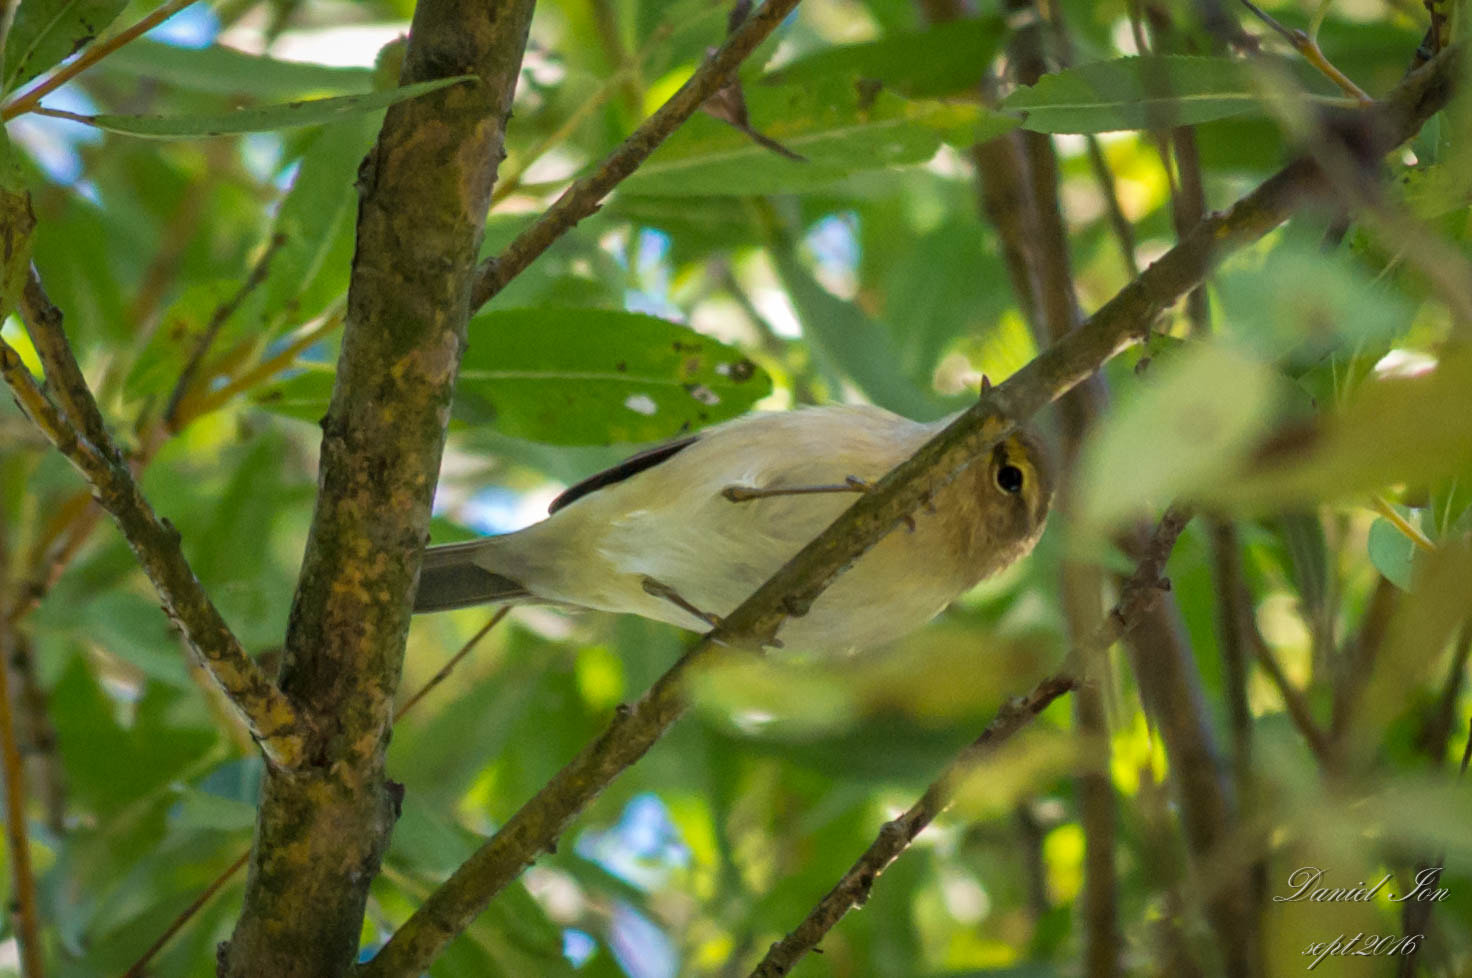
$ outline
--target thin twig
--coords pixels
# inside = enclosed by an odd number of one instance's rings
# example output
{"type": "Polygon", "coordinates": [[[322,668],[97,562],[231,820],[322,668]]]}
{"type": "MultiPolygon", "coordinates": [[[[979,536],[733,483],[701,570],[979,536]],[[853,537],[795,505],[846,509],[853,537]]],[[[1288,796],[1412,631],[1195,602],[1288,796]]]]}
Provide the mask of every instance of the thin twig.
{"type": "Polygon", "coordinates": [[[401,704],[393,717],[396,724],[401,719],[431,691],[446,679],[463,659],[467,657],[484,637],[509,614],[511,607],[508,605],[500,607],[491,618],[473,635],[460,648],[421,688],[401,704]]]}
{"type": "Polygon", "coordinates": [[[94,488],[101,503],[113,516],[163,600],[165,610],[180,627],[189,644],[252,729],[252,733],[272,762],[292,768],[302,760],[304,733],[298,713],[242,647],[200,585],[181,550],[178,532],[158,518],[139,490],[127,465],[116,458],[116,448],[100,449],[70,425],[41,390],[15,350],[0,339],[0,371],[23,410],[94,488]]]}
{"type": "Polygon", "coordinates": [[[277,232],[272,238],[244,281],[235,292],[217,307],[184,366],[168,399],[161,420],[164,431],[178,431],[179,411],[182,400],[196,380],[203,361],[223,327],[233,316],[248,296],[266,280],[272,259],[287,241],[286,235],[277,232]]]}
{"type": "MultiPolygon", "coordinates": [[[[512,158],[500,171],[491,199],[492,208],[521,188],[523,179],[530,167],[550,150],[565,144],[590,115],[605,104],[615,89],[630,83],[637,84],[643,63],[656,48],[664,42],[673,29],[669,22],[663,22],[653,30],[645,43],[629,62],[622,65],[564,119],[557,127],[542,138],[529,150],[512,158]]],[[[696,18],[709,16],[710,11],[696,14],[696,18]]]]}
{"type": "Polygon", "coordinates": [[[22,292],[19,311],[44,370],[46,387],[57,398],[71,425],[111,462],[117,462],[120,457],[114,449],[104,421],[73,352],[63,327],[62,315],[46,294],[36,270],[31,267],[22,292]]]}
{"type": "Polygon", "coordinates": [[[113,52],[167,20],[175,14],[192,5],[198,0],[170,0],[133,25],[117,34],[94,42],[76,59],[58,67],[31,88],[0,109],[0,121],[8,121],[24,113],[37,110],[41,99],[113,52]]]}
{"type": "Polygon", "coordinates": [[[1377,581],[1361,620],[1358,632],[1337,657],[1332,693],[1331,715],[1329,727],[1331,753],[1337,753],[1342,746],[1389,630],[1391,621],[1403,593],[1397,586],[1382,576],[1377,581]]]}
{"type": "Polygon", "coordinates": [[[190,397],[185,398],[179,410],[181,425],[213,411],[240,393],[267,381],[293,365],[300,354],[343,324],[343,312],[339,310],[303,331],[279,351],[217,389],[201,395],[197,401],[190,397]]]}
{"type": "Polygon", "coordinates": [[[1274,655],[1256,623],[1255,618],[1245,617],[1243,621],[1244,633],[1259,665],[1267,674],[1283,701],[1290,720],[1302,736],[1317,759],[1323,764],[1327,763],[1329,756],[1329,737],[1315,720],[1303,692],[1293,685],[1274,655]]]}
{"type": "Polygon", "coordinates": [[[1123,211],[1115,185],[1114,175],[1104,154],[1100,143],[1096,136],[1088,135],[1086,141],[1090,164],[1105,202],[1110,225],[1118,244],[1128,277],[1132,279],[1140,273],[1135,252],[1136,244],[1133,226],[1123,211]]]}
{"type": "Polygon", "coordinates": [[[123,974],[121,978],[144,978],[149,974],[148,965],[152,959],[208,902],[249,860],[250,851],[246,850],[196,897],[194,901],[179,914],[158,937],[123,974]]]}
{"type": "Polygon", "coordinates": [[[1373,99],[1351,79],[1327,59],[1314,37],[1300,29],[1288,28],[1249,0],[1241,0],[1244,6],[1267,26],[1281,36],[1312,66],[1348,95],[1358,101],[1362,106],[1372,104],[1373,99]]]}
{"type": "Polygon", "coordinates": [[[1397,511],[1383,495],[1376,494],[1371,499],[1372,508],[1392,526],[1416,546],[1426,552],[1435,552],[1437,547],[1420,529],[1416,527],[1397,511]]]}
{"type": "Polygon", "coordinates": [[[580,221],[596,212],[604,198],[616,185],[635,171],[677,127],[723,86],[744,59],[776,28],[801,0],[766,0],[762,7],[705,60],[688,81],[587,176],[573,183],[543,215],[515,239],[501,254],[481,264],[472,289],[471,307],[473,311],[486,303],[548,247],[580,221]]]}
{"type": "MultiPolygon", "coordinates": [[[[13,709],[14,701],[10,687],[10,661],[15,651],[15,633],[7,623],[0,623],[0,765],[3,769],[5,832],[10,877],[12,884],[11,898],[12,920],[19,947],[22,978],[44,978],[36,881],[31,862],[27,823],[25,770],[19,746],[13,709]]],[[[6,528],[0,524],[0,585],[4,580],[8,553],[6,528]]]]}
{"type": "Polygon", "coordinates": [[[1121,592],[1119,600],[1086,641],[1069,652],[1059,670],[1035,686],[1028,695],[1007,701],[981,735],[957,755],[914,805],[882,828],[875,840],[794,930],[774,944],[753,970],[750,978],[777,978],[788,973],[803,955],[817,947],[820,940],[851,910],[866,902],[876,879],[953,800],[957,792],[1003,742],[1016,733],[1058,697],[1076,689],[1085,668],[1132,627],[1169,586],[1159,577],[1166,558],[1190,515],[1174,507],[1162,517],[1145,556],[1121,592]]]}
{"type": "Polygon", "coordinates": [[[49,715],[48,695],[38,679],[29,636],[24,631],[12,628],[11,633],[13,644],[8,662],[14,684],[14,701],[22,753],[27,762],[29,783],[34,785],[45,811],[45,824],[56,840],[66,835],[66,785],[62,762],[57,745],[58,741],[56,729],[49,715]]]}

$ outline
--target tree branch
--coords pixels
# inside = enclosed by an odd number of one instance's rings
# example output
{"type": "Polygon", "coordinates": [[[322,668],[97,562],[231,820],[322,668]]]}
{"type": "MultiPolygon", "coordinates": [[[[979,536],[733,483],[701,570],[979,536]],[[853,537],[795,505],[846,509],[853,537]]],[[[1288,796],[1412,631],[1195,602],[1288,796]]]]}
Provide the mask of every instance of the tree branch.
{"type": "Polygon", "coordinates": [[[1087,639],[1069,652],[1059,670],[1035,686],[1028,695],[1008,701],[978,738],[965,748],[907,811],[884,825],[876,839],[800,924],[782,940],[775,943],[751,973],[751,978],[778,978],[786,973],[850,911],[866,902],[875,880],[952,801],[957,791],[1004,742],[1061,695],[1079,688],[1080,676],[1156,602],[1169,585],[1160,577],[1166,558],[1190,516],[1188,512],[1172,507],[1162,518],[1152,538],[1153,543],[1120,593],[1119,600],[1087,639]]]}
{"type": "MultiPolygon", "coordinates": [[[[1041,408],[1095,372],[1104,362],[1143,338],[1150,322],[1199,283],[1223,256],[1257,240],[1289,217],[1303,197],[1325,187],[1322,175],[1311,161],[1298,159],[1223,213],[1212,215],[1081,325],[980,400],[868,492],[670,669],[635,704],[618,709],[608,728],[560,771],[440,886],[360,972],[373,978],[415,975],[541,852],[552,850],[568,822],[603,790],[620,771],[637,761],[684,711],[683,684],[693,668],[719,654],[718,645],[753,646],[769,641],[787,615],[801,614],[841,571],[914,512],[933,492],[1041,408]]],[[[1373,111],[1385,121],[1386,151],[1413,133],[1450,98],[1455,62],[1438,56],[1373,111]]]]}
{"type": "MultiPolygon", "coordinates": [[[[244,650],[200,584],[182,553],[178,531],[154,513],[110,439],[100,446],[74,428],[46,396],[12,347],[0,340],[0,371],[23,410],[91,485],[99,502],[113,517],[162,599],[164,610],[177,625],[204,668],[223,689],[272,763],[288,769],[301,763],[305,738],[302,720],[295,709],[244,650]]],[[[100,416],[60,330],[61,316],[33,278],[26,288],[25,315],[38,349],[48,348],[48,363],[56,364],[61,374],[53,386],[63,391],[82,422],[106,439],[100,416]]]]}
{"type": "Polygon", "coordinates": [[[659,109],[652,114],[590,174],[574,182],[536,222],[520,233],[502,253],[480,264],[470,299],[472,311],[485,304],[568,230],[597,211],[603,199],[617,184],[634,172],[666,138],[726,83],[739,65],[776,27],[801,0],[767,0],[760,9],[734,32],[659,109]]]}
{"type": "Polygon", "coordinates": [[[280,679],[282,691],[313,720],[315,735],[301,771],[267,771],[257,818],[256,837],[241,917],[219,958],[224,977],[329,978],[349,972],[358,949],[369,884],[378,874],[403,792],[387,778],[384,761],[417,578],[444,441],[452,390],[465,344],[472,279],[532,16],[534,1],[422,0],[417,4],[406,48],[401,83],[472,74],[479,82],[455,85],[388,109],[376,143],[359,169],[357,234],[342,344],[331,402],[324,420],[317,501],[285,640],[280,679]]]}

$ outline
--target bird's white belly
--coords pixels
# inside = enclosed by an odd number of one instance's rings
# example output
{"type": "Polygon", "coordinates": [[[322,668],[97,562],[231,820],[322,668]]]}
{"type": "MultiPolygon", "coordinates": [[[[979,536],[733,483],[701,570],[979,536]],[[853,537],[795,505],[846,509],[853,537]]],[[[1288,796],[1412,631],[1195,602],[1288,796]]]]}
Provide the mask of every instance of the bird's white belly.
{"type": "MultiPolygon", "coordinates": [[[[690,629],[705,630],[709,626],[667,599],[641,592],[645,576],[669,586],[700,611],[724,617],[736,608],[809,542],[810,527],[824,528],[855,500],[851,495],[786,497],[741,503],[718,500],[715,504],[729,508],[724,522],[690,516],[688,527],[722,526],[721,533],[671,533],[666,523],[660,548],[640,544],[652,531],[635,514],[605,536],[599,552],[625,581],[609,610],[630,610],[627,598],[636,586],[640,591],[640,614],[690,629]]],[[[895,576],[895,566],[928,566],[935,529],[922,514],[916,530],[898,527],[839,577],[816,599],[806,616],[788,618],[777,635],[787,648],[838,653],[882,643],[911,631],[933,617],[969,583],[940,575],[895,576]]]]}

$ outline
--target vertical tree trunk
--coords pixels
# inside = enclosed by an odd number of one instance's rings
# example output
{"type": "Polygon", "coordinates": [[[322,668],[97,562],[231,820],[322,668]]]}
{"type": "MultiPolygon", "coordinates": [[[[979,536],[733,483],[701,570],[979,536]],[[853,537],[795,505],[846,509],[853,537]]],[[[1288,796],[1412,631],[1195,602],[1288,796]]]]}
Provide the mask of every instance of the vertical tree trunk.
{"type": "Polygon", "coordinates": [[[426,539],[453,384],[465,346],[470,284],[535,0],[423,0],[416,10],[402,72],[405,83],[470,73],[480,78],[390,108],[376,145],[359,171],[360,208],[344,338],[331,405],[324,420],[318,500],[286,638],[281,687],[314,728],[305,766],[295,771],[267,768],[242,916],[219,957],[223,976],[332,976],[346,974],[355,959],[368,887],[377,873],[398,810],[399,788],[386,778],[384,757],[422,544],[426,539]]]}

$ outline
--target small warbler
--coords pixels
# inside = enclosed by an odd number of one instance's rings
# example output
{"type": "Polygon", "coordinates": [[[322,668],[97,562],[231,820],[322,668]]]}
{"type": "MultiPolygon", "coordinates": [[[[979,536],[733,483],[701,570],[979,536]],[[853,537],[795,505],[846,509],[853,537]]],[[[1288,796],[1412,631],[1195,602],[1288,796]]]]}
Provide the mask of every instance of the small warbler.
{"type": "MultiPolygon", "coordinates": [[[[873,406],[841,405],[782,412],[756,412],[644,452],[573,486],[552,502],[548,519],[512,533],[428,549],[421,572],[414,611],[435,611],[488,602],[548,603],[639,615],[690,629],[705,630],[741,603],[875,482],[953,420],[918,423],[873,406]]],[[[783,646],[810,651],[852,651],[881,644],[917,629],[973,584],[1028,554],[1041,534],[1051,498],[1052,479],[1043,448],[1033,435],[1020,430],[970,465],[906,522],[884,537],[820,595],[806,615],[787,619],[777,635],[783,646]]]]}

